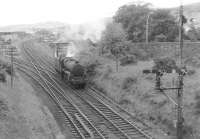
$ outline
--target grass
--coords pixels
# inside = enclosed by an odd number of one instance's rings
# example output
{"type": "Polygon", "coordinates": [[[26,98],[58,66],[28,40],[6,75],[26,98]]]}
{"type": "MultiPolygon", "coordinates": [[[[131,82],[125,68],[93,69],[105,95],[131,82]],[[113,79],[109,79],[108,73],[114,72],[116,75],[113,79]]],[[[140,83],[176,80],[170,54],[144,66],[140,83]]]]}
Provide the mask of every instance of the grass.
{"type": "MultiPolygon", "coordinates": [[[[175,129],[173,121],[174,115],[172,108],[173,104],[171,104],[167,97],[159,93],[154,90],[155,82],[155,75],[146,75],[142,74],[143,69],[147,69],[153,67],[152,61],[145,61],[141,62],[141,61],[134,65],[120,66],[118,72],[116,72],[115,67],[115,61],[111,62],[105,63],[97,67],[97,73],[94,79],[95,84],[99,87],[103,89],[106,94],[112,98],[125,108],[132,112],[136,112],[140,113],[140,117],[142,117],[151,122],[152,122],[158,126],[171,136],[175,135],[175,129]]],[[[200,69],[196,68],[189,68],[188,74],[185,78],[184,95],[184,103],[190,106],[191,104],[195,102],[195,94],[191,95],[193,91],[191,90],[196,90],[193,83],[194,83],[198,86],[200,85],[200,81],[198,77],[193,75],[200,73],[200,69]]],[[[163,80],[164,86],[173,87],[172,80],[177,78],[172,74],[164,76],[163,80]]],[[[185,124],[190,123],[191,119],[189,118],[194,114],[190,112],[191,109],[195,110],[190,107],[184,109],[184,112],[187,113],[185,124]]],[[[166,92],[168,95],[175,99],[177,94],[169,92],[166,92]]],[[[199,125],[194,126],[196,127],[192,127],[191,126],[192,130],[200,129],[199,125]]],[[[196,104],[196,108],[200,107],[200,102],[196,104]]],[[[188,132],[184,133],[189,134],[189,130],[188,132]]],[[[102,62],[100,59],[100,63],[102,62]]]]}
{"type": "Polygon", "coordinates": [[[56,138],[56,136],[60,134],[59,128],[58,128],[56,123],[48,109],[41,102],[36,96],[34,91],[32,87],[18,74],[16,75],[19,78],[15,78],[14,83],[14,87],[12,90],[10,87],[10,83],[9,81],[5,84],[0,83],[0,137],[3,139],[16,139],[21,138],[19,139],[27,138],[31,139],[40,138],[56,138]]]}

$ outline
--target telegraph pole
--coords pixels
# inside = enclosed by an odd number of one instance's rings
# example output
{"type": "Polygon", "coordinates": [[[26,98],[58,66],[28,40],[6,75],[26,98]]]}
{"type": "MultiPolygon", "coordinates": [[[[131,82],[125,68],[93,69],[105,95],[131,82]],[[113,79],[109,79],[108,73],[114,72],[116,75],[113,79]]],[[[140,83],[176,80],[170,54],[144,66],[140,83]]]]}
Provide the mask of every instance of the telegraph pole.
{"type": "Polygon", "coordinates": [[[13,47],[11,47],[11,88],[13,88],[13,74],[14,76],[13,71],[13,67],[14,69],[13,64],[13,54],[14,50],[13,52],[13,47]]]}
{"type": "Polygon", "coordinates": [[[181,3],[180,7],[180,11],[179,14],[180,18],[179,29],[179,37],[180,53],[180,70],[178,78],[179,84],[178,84],[177,101],[178,106],[177,113],[177,139],[183,139],[183,121],[184,123],[183,118],[183,79],[184,73],[182,72],[183,66],[183,7],[181,3]]]}
{"type": "Polygon", "coordinates": [[[13,46],[10,46],[7,51],[7,55],[10,56],[10,60],[12,60],[10,62],[11,66],[10,70],[11,70],[10,72],[11,76],[10,74],[11,78],[11,88],[13,88],[14,76],[14,56],[16,56],[20,53],[17,52],[17,48],[13,46]]]}
{"type": "MultiPolygon", "coordinates": [[[[177,120],[176,124],[177,132],[177,139],[183,139],[183,124],[184,120],[183,115],[183,83],[184,75],[186,74],[186,70],[184,66],[183,59],[183,24],[187,22],[187,21],[183,15],[183,7],[181,3],[180,7],[179,16],[179,42],[180,50],[179,63],[178,70],[175,72],[178,73],[178,85],[175,87],[170,88],[160,87],[162,86],[160,78],[164,75],[163,74],[165,71],[159,69],[153,70],[143,70],[143,73],[152,73],[156,74],[156,89],[162,92],[165,90],[176,90],[177,92],[177,120]]],[[[148,38],[146,34],[146,42],[148,45],[148,38]]],[[[172,100],[174,104],[174,102],[171,98],[170,100],[172,100]]],[[[147,31],[146,29],[146,33],[147,35],[147,31]]],[[[148,21],[147,24],[148,26],[148,21]]]]}
{"type": "Polygon", "coordinates": [[[149,37],[149,20],[150,14],[147,15],[146,24],[146,44],[148,47],[149,37]]]}

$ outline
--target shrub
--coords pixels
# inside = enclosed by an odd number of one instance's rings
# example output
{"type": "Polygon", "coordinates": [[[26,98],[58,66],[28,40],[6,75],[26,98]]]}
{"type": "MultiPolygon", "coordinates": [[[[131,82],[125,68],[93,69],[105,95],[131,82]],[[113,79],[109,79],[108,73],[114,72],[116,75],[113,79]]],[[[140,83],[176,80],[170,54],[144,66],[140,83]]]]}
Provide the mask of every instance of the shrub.
{"type": "Polygon", "coordinates": [[[128,53],[131,55],[133,55],[137,58],[135,59],[143,60],[147,60],[150,56],[148,52],[144,49],[137,46],[134,46],[134,48],[131,48],[128,53]]]}
{"type": "MultiPolygon", "coordinates": [[[[10,65],[6,65],[5,68],[6,74],[7,72],[10,76],[11,74],[11,66],[10,65]]],[[[14,75],[14,70],[13,73],[14,75]]]]}
{"type": "Polygon", "coordinates": [[[155,59],[154,61],[155,65],[154,65],[153,69],[157,70],[161,70],[168,73],[171,73],[173,69],[177,69],[176,63],[173,59],[166,57],[167,58],[163,58],[155,59]]]}
{"type": "Polygon", "coordinates": [[[199,91],[195,92],[196,93],[195,96],[196,94],[195,98],[196,102],[195,107],[195,113],[198,115],[200,115],[200,96],[199,91]]]}
{"type": "Polygon", "coordinates": [[[187,75],[191,76],[195,74],[197,72],[193,69],[191,69],[187,71],[187,75]]]}
{"type": "Polygon", "coordinates": [[[154,77],[152,75],[148,75],[148,77],[147,75],[145,79],[150,81],[154,80],[154,77]]]}
{"type": "Polygon", "coordinates": [[[199,55],[195,55],[195,56],[188,58],[185,60],[185,64],[195,67],[200,67],[200,56],[199,55]]]}
{"type": "Polygon", "coordinates": [[[95,71],[96,67],[100,64],[99,63],[97,60],[92,63],[86,65],[87,74],[91,76],[96,74],[96,69],[95,71]]]}
{"type": "Polygon", "coordinates": [[[6,82],[6,77],[5,72],[0,72],[0,81],[2,82],[6,82]]]}
{"type": "MultiPolygon", "coordinates": [[[[2,60],[0,60],[0,70],[2,70],[6,71],[7,74],[11,75],[11,65],[6,62],[2,60]]],[[[13,74],[14,74],[14,73],[13,72],[13,74]]]]}
{"type": "Polygon", "coordinates": [[[107,66],[105,72],[103,74],[102,78],[107,79],[108,79],[110,75],[113,71],[111,67],[109,66],[107,66]]]}
{"type": "Polygon", "coordinates": [[[137,82],[137,78],[136,78],[129,77],[125,78],[122,84],[122,89],[125,89],[123,90],[130,88],[133,84],[137,82]]]}
{"type": "Polygon", "coordinates": [[[124,57],[120,59],[120,65],[124,66],[129,64],[133,64],[137,63],[136,57],[132,55],[133,56],[129,55],[126,55],[128,56],[124,56],[124,57]]]}
{"type": "Polygon", "coordinates": [[[120,100],[119,103],[121,105],[126,105],[131,104],[131,101],[127,99],[124,98],[120,100]]]}

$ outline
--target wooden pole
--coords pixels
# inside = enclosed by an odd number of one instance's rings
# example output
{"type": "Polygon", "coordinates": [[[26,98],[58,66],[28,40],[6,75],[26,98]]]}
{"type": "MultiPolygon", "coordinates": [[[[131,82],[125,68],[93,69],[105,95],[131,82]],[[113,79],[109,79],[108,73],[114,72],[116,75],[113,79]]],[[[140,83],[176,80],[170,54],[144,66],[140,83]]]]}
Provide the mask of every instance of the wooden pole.
{"type": "Polygon", "coordinates": [[[150,14],[147,15],[146,26],[146,46],[148,46],[149,38],[149,20],[150,14]]]}
{"type": "Polygon", "coordinates": [[[10,51],[11,55],[11,88],[13,88],[13,78],[14,80],[13,75],[13,52],[14,54],[13,50],[14,50],[12,46],[10,51]]]}
{"type": "Polygon", "coordinates": [[[180,53],[180,72],[178,77],[179,79],[178,89],[177,96],[178,105],[177,114],[177,139],[183,139],[183,114],[182,110],[183,106],[183,75],[182,71],[183,65],[183,18],[182,20],[183,16],[183,7],[181,4],[180,9],[180,20],[179,33],[179,37],[180,53]]]}

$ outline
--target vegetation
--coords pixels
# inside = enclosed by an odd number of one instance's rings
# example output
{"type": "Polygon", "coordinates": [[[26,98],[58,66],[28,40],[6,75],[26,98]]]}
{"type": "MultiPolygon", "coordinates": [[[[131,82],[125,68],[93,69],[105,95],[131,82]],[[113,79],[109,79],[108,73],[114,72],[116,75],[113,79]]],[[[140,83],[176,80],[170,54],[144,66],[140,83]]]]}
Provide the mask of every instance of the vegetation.
{"type": "Polygon", "coordinates": [[[118,71],[118,61],[119,57],[122,53],[123,51],[123,47],[126,41],[126,34],[124,30],[121,25],[121,24],[113,22],[113,23],[108,24],[105,31],[103,32],[101,40],[102,49],[104,49],[108,50],[108,52],[114,56],[116,60],[116,68],[118,71]]]}
{"type": "Polygon", "coordinates": [[[194,23],[191,23],[190,28],[187,33],[188,39],[192,41],[199,41],[200,39],[200,28],[198,27],[196,27],[192,24],[194,23]]]}
{"type": "Polygon", "coordinates": [[[10,75],[11,75],[11,66],[7,61],[0,59],[0,71],[5,72],[10,75]]]}
{"type": "Polygon", "coordinates": [[[120,60],[120,65],[124,66],[125,65],[129,64],[133,64],[137,62],[137,60],[135,56],[133,55],[129,55],[122,57],[120,60]]]}
{"type": "Polygon", "coordinates": [[[128,35],[128,40],[130,40],[133,42],[144,42],[146,38],[146,31],[147,19],[149,23],[149,37],[150,41],[154,41],[159,36],[164,36],[162,41],[175,41],[175,40],[178,35],[178,26],[176,18],[172,15],[171,14],[169,10],[165,10],[161,9],[155,10],[149,8],[149,4],[137,5],[133,4],[131,5],[127,5],[123,6],[119,9],[114,17],[113,17],[115,22],[120,23],[122,24],[128,35]]]}
{"type": "Polygon", "coordinates": [[[173,59],[166,57],[168,58],[163,58],[155,59],[154,62],[155,64],[153,68],[154,69],[163,71],[167,73],[171,73],[174,68],[176,71],[177,68],[176,63],[173,59]]]}
{"type": "Polygon", "coordinates": [[[134,43],[141,42],[145,42],[146,38],[146,31],[147,19],[149,23],[149,41],[156,41],[160,42],[169,41],[175,41],[178,37],[178,22],[176,18],[172,15],[169,10],[165,10],[161,9],[154,10],[149,7],[149,4],[138,4],[140,5],[133,4],[130,5],[125,5],[119,8],[119,9],[113,17],[113,21],[107,25],[102,35],[100,42],[101,50],[101,54],[107,54],[113,56],[116,60],[116,69],[118,69],[118,60],[120,60],[122,66],[133,63],[135,63],[139,60],[145,60],[151,57],[149,50],[144,47],[141,47],[134,43]]]}
{"type": "Polygon", "coordinates": [[[128,35],[128,40],[130,40],[134,42],[140,42],[145,40],[145,31],[146,19],[149,12],[150,14],[150,9],[147,7],[149,6],[148,4],[142,5],[137,5],[133,4],[131,5],[125,5],[119,8],[119,9],[116,14],[113,18],[115,22],[120,23],[124,26],[123,27],[126,31],[128,35]]]}
{"type": "Polygon", "coordinates": [[[150,25],[150,40],[155,41],[153,40],[160,41],[168,41],[172,42],[175,41],[178,35],[178,24],[175,17],[170,14],[170,11],[163,9],[159,9],[155,11],[154,12],[152,15],[150,15],[152,18],[150,25]],[[161,40],[157,39],[159,38],[163,38],[161,40]]]}
{"type": "Polygon", "coordinates": [[[113,22],[113,23],[108,24],[105,30],[102,34],[101,41],[102,47],[105,47],[102,49],[107,49],[114,55],[118,54],[117,53],[117,49],[122,49],[120,48],[124,45],[122,44],[125,43],[126,39],[126,34],[124,30],[121,25],[121,24],[113,22]]]}

